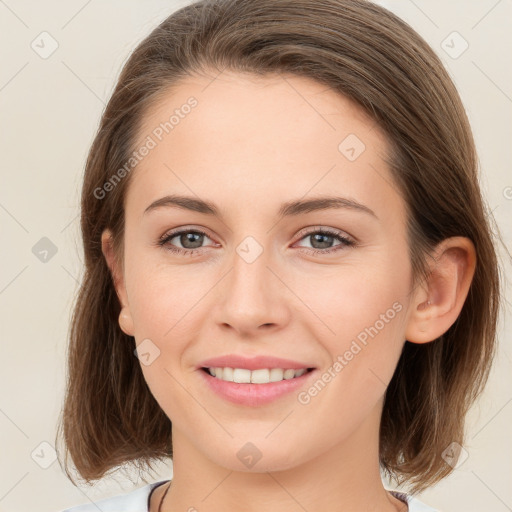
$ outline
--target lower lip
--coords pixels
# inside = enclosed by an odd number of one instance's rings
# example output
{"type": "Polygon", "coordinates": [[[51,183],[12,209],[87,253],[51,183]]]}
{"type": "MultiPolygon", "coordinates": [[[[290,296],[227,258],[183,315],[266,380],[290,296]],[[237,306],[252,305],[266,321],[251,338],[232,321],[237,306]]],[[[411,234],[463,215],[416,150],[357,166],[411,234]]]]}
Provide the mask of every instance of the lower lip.
{"type": "Polygon", "coordinates": [[[285,379],[281,381],[263,384],[239,383],[225,381],[214,377],[208,372],[200,368],[199,371],[211,389],[223,398],[231,402],[239,405],[258,406],[269,403],[300,388],[315,372],[315,370],[308,371],[299,377],[295,377],[291,379],[285,379]]]}

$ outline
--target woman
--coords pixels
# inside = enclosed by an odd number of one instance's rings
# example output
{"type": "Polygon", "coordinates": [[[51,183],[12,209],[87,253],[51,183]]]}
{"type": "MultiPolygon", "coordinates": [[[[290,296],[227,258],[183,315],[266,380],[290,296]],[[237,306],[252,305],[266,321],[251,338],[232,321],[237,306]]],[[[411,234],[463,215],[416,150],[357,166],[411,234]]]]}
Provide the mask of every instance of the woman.
{"type": "Polygon", "coordinates": [[[173,478],[92,505],[67,509],[76,512],[100,508],[159,512],[179,510],[257,510],[432,511],[413,496],[451,473],[462,450],[465,415],[486,381],[494,349],[499,296],[498,264],[478,183],[476,154],[471,130],[458,93],[436,55],[416,32],[389,11],[364,0],[256,0],[199,1],[172,14],[137,47],[124,67],[88,156],[82,194],[82,226],[86,272],[75,308],[69,347],[69,380],[62,420],[65,445],[80,476],[88,482],[127,462],[151,466],[151,461],[173,457],[173,478]],[[385,490],[380,471],[408,488],[408,494],[385,490]]]}

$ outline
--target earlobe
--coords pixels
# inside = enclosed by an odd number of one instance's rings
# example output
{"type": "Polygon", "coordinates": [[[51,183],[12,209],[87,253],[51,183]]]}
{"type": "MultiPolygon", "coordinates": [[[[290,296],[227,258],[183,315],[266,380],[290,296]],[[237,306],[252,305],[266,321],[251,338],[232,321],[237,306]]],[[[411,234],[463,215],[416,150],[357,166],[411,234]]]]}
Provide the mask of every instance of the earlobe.
{"type": "Polygon", "coordinates": [[[425,343],[435,340],[445,333],[455,322],[461,311],[467,296],[476,266],[476,253],[473,243],[466,237],[451,237],[441,242],[434,252],[434,262],[431,267],[429,277],[422,287],[416,291],[411,302],[411,310],[405,334],[405,339],[413,343],[425,343]]]}
{"type": "Polygon", "coordinates": [[[124,333],[130,336],[134,336],[134,326],[132,317],[130,311],[128,307],[123,307],[119,315],[119,324],[121,328],[124,333]]]}

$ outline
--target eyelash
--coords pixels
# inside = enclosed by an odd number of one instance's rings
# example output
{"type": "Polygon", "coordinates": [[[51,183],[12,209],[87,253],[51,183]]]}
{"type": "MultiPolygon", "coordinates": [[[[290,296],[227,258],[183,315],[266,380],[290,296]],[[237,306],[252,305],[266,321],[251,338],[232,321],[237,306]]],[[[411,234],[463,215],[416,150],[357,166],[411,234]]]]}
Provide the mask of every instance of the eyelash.
{"type": "MultiPolygon", "coordinates": [[[[308,232],[301,237],[299,241],[312,235],[319,234],[331,236],[342,243],[329,249],[313,249],[302,247],[301,249],[314,254],[329,254],[340,250],[340,247],[351,247],[356,245],[355,241],[343,236],[338,232],[323,228],[313,231],[308,232]]],[[[177,254],[184,254],[192,256],[204,248],[188,249],[184,249],[174,246],[169,243],[172,239],[179,235],[186,233],[192,233],[202,235],[208,238],[210,238],[205,232],[199,229],[185,229],[167,233],[160,238],[157,245],[177,254]]]]}

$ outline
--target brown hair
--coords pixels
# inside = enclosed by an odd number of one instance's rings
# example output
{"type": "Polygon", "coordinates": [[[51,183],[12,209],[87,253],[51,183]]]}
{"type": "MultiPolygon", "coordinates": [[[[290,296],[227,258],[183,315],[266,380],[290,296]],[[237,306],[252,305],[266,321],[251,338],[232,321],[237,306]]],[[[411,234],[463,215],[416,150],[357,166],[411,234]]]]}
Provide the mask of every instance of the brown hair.
{"type": "Polygon", "coordinates": [[[476,248],[477,265],[469,293],[457,321],[438,339],[423,345],[407,342],[386,393],[380,432],[380,461],[385,473],[401,482],[408,482],[412,491],[420,491],[453,471],[440,455],[453,440],[463,445],[465,415],[486,382],[494,352],[500,293],[499,268],[489,223],[491,216],[483,202],[478,181],[478,162],[469,122],[454,84],[433,50],[409,25],[387,10],[366,0],[203,0],[177,10],[150,33],[136,48],[124,66],[102,119],[87,159],[81,201],[81,226],[84,248],[85,273],[74,308],[68,352],[67,391],[57,438],[62,425],[66,451],[65,469],[70,480],[67,457],[70,453],[80,476],[88,482],[103,477],[108,470],[128,462],[152,469],[151,462],[172,456],[171,423],[150,392],[134,352],[134,339],[122,332],[118,324],[120,305],[101,247],[101,233],[108,227],[113,233],[115,255],[122,266],[125,197],[131,174],[122,179],[100,200],[95,192],[131,157],[145,111],[183,77],[213,69],[257,74],[288,73],[314,79],[358,103],[388,136],[392,150],[389,161],[392,176],[407,206],[410,255],[415,284],[428,275],[427,257],[439,242],[451,236],[469,237],[476,248]]]}

